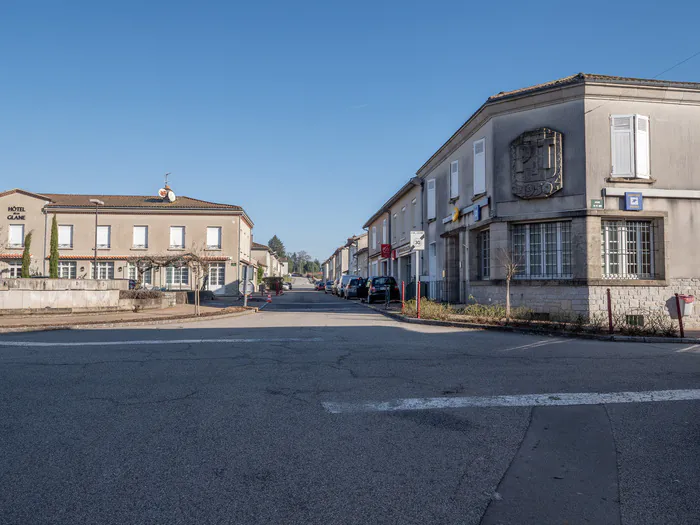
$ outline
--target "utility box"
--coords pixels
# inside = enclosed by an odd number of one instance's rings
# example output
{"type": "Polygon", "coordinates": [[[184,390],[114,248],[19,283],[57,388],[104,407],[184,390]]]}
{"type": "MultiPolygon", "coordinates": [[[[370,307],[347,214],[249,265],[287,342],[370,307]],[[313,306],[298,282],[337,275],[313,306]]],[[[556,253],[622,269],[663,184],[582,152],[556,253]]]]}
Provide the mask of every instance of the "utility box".
{"type": "Polygon", "coordinates": [[[682,316],[685,317],[691,316],[693,314],[694,306],[694,301],[695,299],[693,295],[685,295],[679,294],[679,298],[681,313],[682,316]]]}

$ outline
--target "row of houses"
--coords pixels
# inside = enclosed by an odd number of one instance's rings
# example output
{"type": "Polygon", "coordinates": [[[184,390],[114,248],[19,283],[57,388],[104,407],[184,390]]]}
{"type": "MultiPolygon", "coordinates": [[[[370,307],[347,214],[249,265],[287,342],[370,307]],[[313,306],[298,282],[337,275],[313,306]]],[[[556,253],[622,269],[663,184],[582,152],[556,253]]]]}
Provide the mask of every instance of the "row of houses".
{"type": "Polygon", "coordinates": [[[6,210],[0,223],[0,278],[16,278],[21,276],[22,258],[29,232],[32,240],[29,248],[31,259],[30,271],[33,276],[47,276],[52,224],[54,216],[58,223],[59,279],[139,279],[144,286],[167,289],[190,290],[196,286],[187,266],[174,264],[163,268],[150,267],[140,273],[138,263],[159,257],[170,259],[180,254],[194,253],[206,263],[208,274],[205,280],[206,288],[219,295],[240,295],[243,282],[257,283],[258,267],[264,267],[263,276],[287,275],[286,261],[282,261],[266,246],[253,242],[254,223],[241,206],[210,202],[175,194],[167,184],[152,196],[88,195],[37,193],[17,188],[0,193],[0,209],[6,210]]]}
{"type": "Polygon", "coordinates": [[[614,77],[581,73],[554,81],[492,95],[364,224],[367,257],[350,258],[351,239],[323,264],[330,277],[354,269],[363,276],[389,275],[408,282],[415,278],[417,264],[422,285],[431,299],[453,303],[504,301],[504,280],[513,273],[512,303],[549,313],[562,311],[589,314],[606,310],[606,291],[610,289],[613,303],[634,309],[670,307],[675,293],[694,294],[700,291],[700,236],[695,220],[700,221],[700,83],[614,77]],[[425,249],[417,252],[410,244],[410,231],[425,233],[425,249]]]}

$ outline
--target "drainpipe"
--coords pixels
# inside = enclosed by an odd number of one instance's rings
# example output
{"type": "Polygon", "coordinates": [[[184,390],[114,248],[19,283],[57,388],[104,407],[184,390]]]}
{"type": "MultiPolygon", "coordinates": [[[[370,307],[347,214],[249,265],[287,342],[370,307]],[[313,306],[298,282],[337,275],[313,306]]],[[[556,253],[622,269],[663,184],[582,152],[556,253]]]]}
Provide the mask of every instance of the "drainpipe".
{"type": "Polygon", "coordinates": [[[369,227],[363,227],[363,228],[367,233],[367,242],[368,246],[367,253],[367,276],[369,279],[370,275],[370,267],[369,252],[370,240],[369,231],[369,227]]]}
{"type": "Polygon", "coordinates": [[[45,205],[42,209],[42,213],[43,213],[45,217],[44,232],[43,253],[42,262],[42,272],[43,276],[46,276],[46,264],[47,242],[47,235],[48,215],[45,205]]]}
{"type": "Polygon", "coordinates": [[[238,242],[237,253],[237,270],[238,280],[237,287],[240,295],[241,285],[240,281],[241,279],[241,247],[242,243],[241,236],[241,220],[242,216],[240,215],[238,216],[239,228],[238,242]]]}
{"type": "MultiPolygon", "coordinates": [[[[387,210],[388,220],[388,244],[392,247],[393,243],[392,242],[392,218],[391,209],[387,210]]],[[[391,257],[391,249],[390,250],[390,256],[388,262],[387,268],[389,269],[389,275],[393,275],[393,261],[391,257]]]]}

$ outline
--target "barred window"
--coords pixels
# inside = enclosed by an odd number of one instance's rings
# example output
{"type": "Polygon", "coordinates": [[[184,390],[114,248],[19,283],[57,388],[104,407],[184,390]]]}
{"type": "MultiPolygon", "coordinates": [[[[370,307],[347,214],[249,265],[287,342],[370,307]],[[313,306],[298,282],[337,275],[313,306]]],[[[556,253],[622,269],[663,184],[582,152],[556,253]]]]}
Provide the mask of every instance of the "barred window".
{"type": "Polygon", "coordinates": [[[487,229],[482,231],[477,234],[477,244],[478,262],[477,271],[479,279],[490,279],[490,230],[487,229]]]}
{"type": "Polygon", "coordinates": [[[548,222],[547,223],[517,224],[512,227],[512,250],[513,262],[518,266],[515,278],[522,279],[572,279],[571,252],[571,222],[548,222]]]}
{"type": "Polygon", "coordinates": [[[653,255],[654,245],[652,221],[634,221],[616,220],[614,221],[602,221],[601,236],[602,271],[603,278],[616,279],[649,279],[654,277],[654,266],[653,255]]]}

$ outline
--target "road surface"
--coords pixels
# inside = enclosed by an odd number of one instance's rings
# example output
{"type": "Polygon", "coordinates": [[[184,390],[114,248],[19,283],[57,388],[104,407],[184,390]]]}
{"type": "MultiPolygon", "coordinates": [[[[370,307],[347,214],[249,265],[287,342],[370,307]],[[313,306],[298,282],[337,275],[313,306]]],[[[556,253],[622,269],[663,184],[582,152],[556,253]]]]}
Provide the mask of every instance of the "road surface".
{"type": "Polygon", "coordinates": [[[700,349],[688,345],[615,343],[400,324],[356,303],[313,291],[298,278],[293,291],[278,297],[259,315],[158,327],[0,335],[0,524],[225,524],[627,524],[631,525],[700,524],[700,349]]]}

